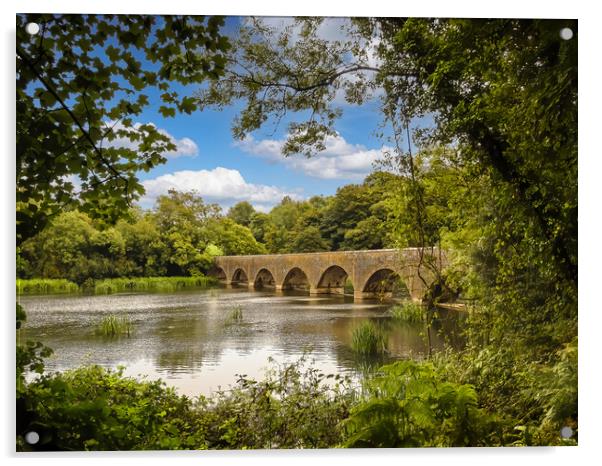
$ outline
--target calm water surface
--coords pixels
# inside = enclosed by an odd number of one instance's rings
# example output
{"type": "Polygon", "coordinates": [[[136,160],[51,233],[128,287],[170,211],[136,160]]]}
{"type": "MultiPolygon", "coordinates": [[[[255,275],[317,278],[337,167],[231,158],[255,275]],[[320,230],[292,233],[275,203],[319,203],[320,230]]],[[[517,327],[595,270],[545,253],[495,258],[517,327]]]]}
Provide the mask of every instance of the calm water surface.
{"type": "MultiPolygon", "coordinates": [[[[183,394],[191,396],[208,393],[235,383],[238,373],[261,378],[270,357],[279,362],[291,362],[298,359],[308,350],[317,367],[325,372],[356,376],[361,365],[350,349],[352,329],[365,320],[379,321],[388,332],[390,359],[405,357],[422,358],[428,353],[428,339],[423,325],[396,323],[386,315],[389,305],[372,302],[354,303],[351,297],[310,296],[299,293],[279,294],[232,288],[180,292],[167,294],[127,293],[104,296],[29,296],[19,298],[28,315],[23,338],[41,341],[55,351],[46,364],[47,371],[64,370],[87,364],[97,364],[107,367],[126,366],[126,375],[160,378],[183,394]],[[132,336],[109,339],[95,334],[95,327],[108,314],[128,315],[135,329],[132,336]],[[226,324],[227,314],[238,305],[243,310],[243,322],[231,325],[226,324]]],[[[430,343],[434,349],[442,348],[446,341],[457,344],[454,335],[458,316],[450,312],[435,320],[430,343]]]]}

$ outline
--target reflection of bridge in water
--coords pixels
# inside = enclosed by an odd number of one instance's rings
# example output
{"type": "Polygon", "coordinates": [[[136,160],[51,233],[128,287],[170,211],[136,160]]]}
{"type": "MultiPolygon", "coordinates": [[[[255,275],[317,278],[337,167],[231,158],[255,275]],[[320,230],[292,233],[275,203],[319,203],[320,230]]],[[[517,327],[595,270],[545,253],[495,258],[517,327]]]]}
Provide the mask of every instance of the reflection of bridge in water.
{"type": "Polygon", "coordinates": [[[426,263],[435,263],[440,270],[444,259],[437,248],[423,249],[422,257],[420,248],[409,248],[405,249],[395,249],[264,255],[230,256],[217,257],[212,275],[216,276],[226,285],[238,284],[258,289],[271,288],[277,291],[289,289],[306,289],[311,294],[344,294],[345,282],[349,280],[353,286],[355,299],[391,297],[396,283],[400,281],[405,285],[412,299],[416,301],[422,300],[428,287],[432,285],[436,278],[426,263]]]}

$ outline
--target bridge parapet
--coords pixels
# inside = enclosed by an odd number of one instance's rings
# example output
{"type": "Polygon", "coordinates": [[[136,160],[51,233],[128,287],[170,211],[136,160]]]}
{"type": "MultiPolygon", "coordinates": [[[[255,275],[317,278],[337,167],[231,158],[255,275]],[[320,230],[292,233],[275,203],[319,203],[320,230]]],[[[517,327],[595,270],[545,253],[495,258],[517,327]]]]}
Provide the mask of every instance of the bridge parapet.
{"type": "Polygon", "coordinates": [[[404,249],[394,249],[351,251],[233,256],[221,256],[216,258],[214,274],[226,284],[245,284],[252,288],[273,288],[278,291],[286,289],[304,288],[311,294],[342,294],[347,278],[354,285],[354,298],[358,300],[369,298],[386,296],[392,293],[392,288],[395,280],[398,276],[406,286],[413,300],[421,302],[425,293],[436,277],[427,263],[433,263],[440,270],[446,265],[445,256],[436,248],[408,248],[404,249]]]}

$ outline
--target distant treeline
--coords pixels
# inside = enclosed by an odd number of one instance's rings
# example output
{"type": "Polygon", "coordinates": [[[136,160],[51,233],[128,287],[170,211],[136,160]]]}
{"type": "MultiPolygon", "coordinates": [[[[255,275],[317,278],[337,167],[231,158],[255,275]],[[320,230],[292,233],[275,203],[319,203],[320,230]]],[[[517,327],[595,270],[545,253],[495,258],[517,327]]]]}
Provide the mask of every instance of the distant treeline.
{"type": "Polygon", "coordinates": [[[392,218],[393,206],[392,197],[401,185],[399,177],[385,172],[376,172],[367,177],[363,183],[343,186],[332,196],[316,196],[304,201],[295,201],[287,196],[268,213],[257,212],[249,202],[244,201],[234,205],[225,215],[218,205],[205,203],[196,193],[171,191],[158,199],[153,210],[132,209],[126,218],[111,226],[95,222],[84,213],[71,211],[60,214],[41,233],[25,242],[18,253],[17,270],[19,278],[65,278],[80,285],[89,279],[132,277],[197,276],[207,272],[215,256],[222,255],[376,249],[396,245],[389,232],[393,230],[387,222],[392,218]]]}

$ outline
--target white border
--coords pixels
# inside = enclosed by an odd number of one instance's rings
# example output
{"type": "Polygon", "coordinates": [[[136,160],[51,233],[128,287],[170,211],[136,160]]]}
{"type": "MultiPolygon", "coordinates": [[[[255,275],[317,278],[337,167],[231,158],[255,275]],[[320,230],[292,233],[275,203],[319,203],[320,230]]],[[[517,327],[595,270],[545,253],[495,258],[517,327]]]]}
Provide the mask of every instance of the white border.
{"type": "Polygon", "coordinates": [[[39,458],[47,464],[79,463],[84,459],[96,463],[123,459],[161,464],[172,458],[187,462],[216,464],[238,460],[252,465],[287,464],[294,465],[319,460],[330,463],[343,461],[347,464],[364,464],[372,458],[385,465],[406,462],[424,464],[465,465],[507,465],[511,463],[588,464],[592,458],[600,456],[597,447],[600,442],[600,347],[598,343],[601,324],[597,277],[601,263],[599,250],[601,199],[600,185],[601,163],[598,114],[601,108],[600,93],[600,60],[599,17],[593,7],[594,2],[505,0],[500,2],[458,0],[422,1],[383,0],[332,2],[321,0],[305,0],[293,3],[262,0],[227,0],[208,2],[192,2],[183,0],[126,2],[122,0],[84,1],[23,1],[2,2],[2,79],[1,141],[3,146],[0,189],[2,196],[0,216],[2,223],[1,288],[4,337],[2,341],[3,365],[2,401],[6,403],[0,435],[3,454],[10,464],[20,458],[28,462],[39,458]],[[384,450],[273,452],[247,452],[119,453],[22,455],[18,457],[11,453],[14,449],[14,326],[14,175],[15,171],[14,42],[15,13],[40,11],[70,13],[117,13],[259,15],[385,16],[490,17],[578,18],[580,47],[579,105],[580,129],[579,177],[580,313],[580,446],[575,448],[384,450]]]}

